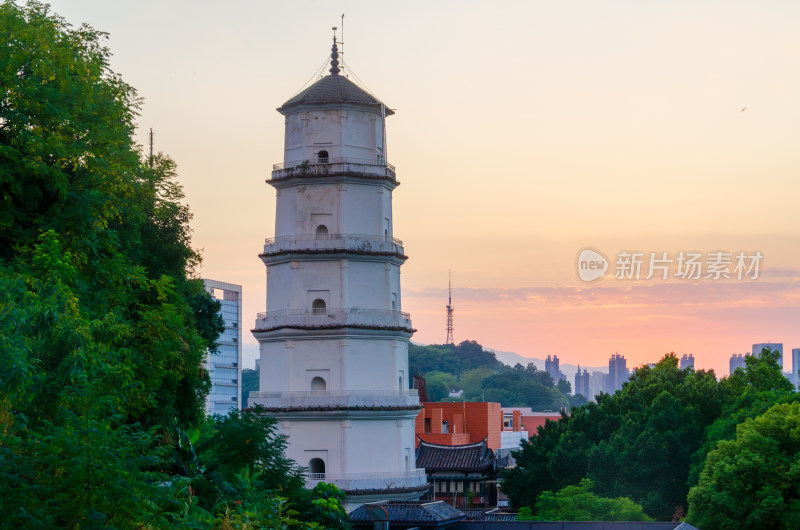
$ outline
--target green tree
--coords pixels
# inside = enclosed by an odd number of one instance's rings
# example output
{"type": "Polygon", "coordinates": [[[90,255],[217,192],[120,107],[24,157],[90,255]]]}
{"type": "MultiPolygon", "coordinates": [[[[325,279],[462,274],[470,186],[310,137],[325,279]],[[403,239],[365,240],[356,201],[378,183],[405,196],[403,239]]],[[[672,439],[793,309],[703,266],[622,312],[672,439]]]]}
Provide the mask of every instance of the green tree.
{"type": "Polygon", "coordinates": [[[573,395],[566,396],[569,398],[569,402],[570,408],[574,408],[579,407],[585,405],[589,402],[588,399],[581,394],[577,394],[573,395]]]}
{"type": "Polygon", "coordinates": [[[652,521],[643,511],[642,507],[625,497],[605,498],[592,493],[592,481],[583,478],[577,486],[568,486],[557,492],[545,491],[537,498],[536,507],[537,515],[535,519],[541,521],[652,521]]]}
{"type": "Polygon", "coordinates": [[[431,401],[440,401],[448,397],[450,390],[455,388],[457,385],[455,376],[444,372],[434,371],[425,375],[428,396],[431,401]]]}
{"type": "Polygon", "coordinates": [[[413,344],[409,344],[409,370],[411,374],[416,375],[425,374],[434,371],[439,371],[453,374],[459,378],[463,372],[483,367],[497,369],[502,366],[493,352],[484,349],[481,345],[474,341],[464,341],[457,345],[434,345],[426,346],[413,344]]]}
{"type": "Polygon", "coordinates": [[[324,528],[346,530],[351,528],[348,515],[341,503],[345,498],[345,493],[332,483],[318,482],[311,492],[311,506],[305,517],[306,520],[319,523],[324,528]]]}
{"type": "MultiPolygon", "coordinates": [[[[534,506],[539,495],[556,484],[556,478],[551,473],[549,462],[549,456],[558,447],[562,433],[566,428],[566,419],[563,418],[557,422],[548,420],[543,427],[538,427],[537,433],[529,433],[530,439],[521,441],[521,448],[513,453],[517,466],[501,471],[502,483],[502,490],[509,498],[514,507],[534,506]]],[[[578,479],[585,477],[585,465],[577,471],[578,479]]]]}
{"type": "Polygon", "coordinates": [[[233,410],[226,416],[213,415],[197,432],[187,433],[192,447],[187,446],[181,455],[182,465],[201,499],[200,506],[211,511],[221,502],[229,503],[242,498],[249,491],[272,491],[289,498],[299,495],[304,486],[304,470],[295,463],[285,457],[286,436],[277,434],[274,418],[266,415],[262,406],[243,410],[233,410]],[[196,462],[192,460],[196,454],[196,462]]]}
{"type": "Polygon", "coordinates": [[[259,374],[259,369],[242,369],[242,390],[241,401],[243,408],[247,408],[249,395],[253,391],[258,391],[260,387],[259,374]]]}
{"type": "Polygon", "coordinates": [[[458,386],[463,392],[463,398],[473,401],[478,399],[483,390],[482,384],[484,380],[491,376],[496,372],[492,369],[487,367],[478,367],[463,373],[457,382],[458,386]]]}
{"type": "Polygon", "coordinates": [[[687,482],[692,456],[702,444],[706,428],[718,418],[728,397],[724,387],[718,383],[712,371],[679,371],[676,355],[669,354],[653,367],[646,366],[637,369],[627,384],[613,395],[600,394],[596,401],[571,410],[569,417],[546,425],[537,436],[524,443],[516,454],[517,468],[504,471],[504,490],[515,505],[533,506],[540,492],[559,490],[587,478],[592,480],[598,493],[606,497],[626,497],[643,506],[646,513],[662,520],[670,520],[677,506],[686,506],[687,482]]]}
{"type": "Polygon", "coordinates": [[[146,164],[132,138],[138,99],[134,90],[109,69],[103,34],[85,25],[76,29],[35,1],[21,7],[7,0],[0,5],[0,26],[4,36],[0,54],[0,295],[0,415],[3,434],[0,441],[0,518],[4,525],[22,527],[168,526],[189,498],[184,477],[166,475],[166,459],[179,431],[203,421],[203,403],[209,383],[201,361],[220,333],[218,309],[191,274],[200,257],[190,246],[189,212],[175,179],[174,163],[161,156],[146,164]]]}
{"type": "Polygon", "coordinates": [[[485,379],[482,384],[482,394],[487,401],[498,401],[504,406],[528,406],[538,411],[549,410],[561,410],[562,406],[568,405],[568,399],[553,386],[551,376],[541,371],[532,372],[526,369],[516,369],[503,370],[485,379]],[[541,374],[547,375],[545,379],[541,374]]]}
{"type": "Polygon", "coordinates": [[[779,403],[797,401],[800,397],[794,390],[792,385],[783,375],[779,363],[780,353],[767,348],[752,356],[747,356],[745,369],[737,369],[731,376],[720,381],[720,387],[725,396],[725,404],[720,415],[706,430],[703,444],[693,456],[688,483],[690,487],[697,484],[708,454],[721,440],[731,440],[735,438],[737,426],[748,419],[757,417],[772,406],[779,403]]]}
{"type": "Polygon", "coordinates": [[[734,529],[792,529],[800,527],[800,425],[800,403],[785,403],[772,406],[762,415],[738,425],[735,440],[722,440],[708,455],[698,485],[692,488],[689,494],[688,522],[703,528],[734,529]]]}

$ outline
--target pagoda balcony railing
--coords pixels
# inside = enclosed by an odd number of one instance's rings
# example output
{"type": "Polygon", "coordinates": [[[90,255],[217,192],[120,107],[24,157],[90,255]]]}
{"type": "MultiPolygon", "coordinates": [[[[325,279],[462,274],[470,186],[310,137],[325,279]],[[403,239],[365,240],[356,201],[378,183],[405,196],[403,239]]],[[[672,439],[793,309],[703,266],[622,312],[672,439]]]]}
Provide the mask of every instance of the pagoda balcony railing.
{"type": "Polygon", "coordinates": [[[303,409],[346,408],[350,409],[365,408],[413,408],[419,406],[418,390],[414,389],[408,390],[329,390],[291,391],[254,391],[249,394],[248,403],[261,405],[268,409],[283,409],[292,410],[303,409]]]}
{"type": "Polygon", "coordinates": [[[353,158],[331,157],[317,159],[274,164],[270,181],[280,180],[295,177],[311,177],[346,174],[351,174],[363,177],[386,178],[396,182],[396,171],[394,166],[386,162],[381,162],[374,160],[353,158]]]}
{"type": "Polygon", "coordinates": [[[383,473],[308,473],[306,486],[310,489],[319,481],[331,482],[341,489],[348,491],[361,490],[371,490],[409,488],[423,487],[427,482],[426,474],[424,469],[418,468],[409,471],[393,473],[389,472],[383,473]]]}
{"type": "Polygon", "coordinates": [[[310,308],[306,309],[291,309],[258,313],[255,325],[255,331],[262,331],[286,327],[309,328],[327,328],[348,326],[381,329],[412,329],[410,315],[409,313],[392,310],[353,308],[310,308]]]}
{"type": "Polygon", "coordinates": [[[282,252],[316,250],[334,251],[338,250],[356,252],[383,252],[403,255],[403,241],[393,237],[372,235],[337,233],[329,233],[327,234],[302,234],[269,238],[265,239],[264,254],[270,254],[282,252]]]}

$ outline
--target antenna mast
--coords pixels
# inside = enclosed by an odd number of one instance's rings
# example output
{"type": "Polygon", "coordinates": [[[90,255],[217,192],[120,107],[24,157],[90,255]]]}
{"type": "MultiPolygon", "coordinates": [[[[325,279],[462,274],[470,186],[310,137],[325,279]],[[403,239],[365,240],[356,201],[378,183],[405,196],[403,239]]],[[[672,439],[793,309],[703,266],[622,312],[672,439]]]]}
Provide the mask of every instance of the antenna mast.
{"type": "Polygon", "coordinates": [[[449,275],[448,282],[448,305],[446,306],[447,314],[447,335],[445,345],[454,345],[454,340],[453,333],[454,329],[453,322],[453,313],[454,309],[452,305],[452,273],[449,269],[448,274],[449,275]]]}

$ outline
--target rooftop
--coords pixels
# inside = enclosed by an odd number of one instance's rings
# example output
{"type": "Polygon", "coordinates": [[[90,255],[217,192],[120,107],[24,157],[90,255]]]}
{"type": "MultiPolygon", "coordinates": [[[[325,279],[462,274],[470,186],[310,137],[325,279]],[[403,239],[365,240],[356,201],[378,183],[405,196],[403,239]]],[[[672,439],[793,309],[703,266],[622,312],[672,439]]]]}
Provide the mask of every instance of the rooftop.
{"type": "Polygon", "coordinates": [[[417,452],[417,467],[425,468],[427,472],[447,471],[478,472],[489,471],[493,466],[495,462],[493,451],[488,448],[486,437],[479,442],[455,446],[434,444],[421,440],[417,452]]]}
{"type": "Polygon", "coordinates": [[[442,501],[426,503],[404,502],[385,502],[362,505],[350,513],[350,521],[356,526],[372,525],[373,518],[369,516],[371,510],[374,518],[377,512],[383,512],[378,514],[379,520],[388,520],[390,528],[397,526],[407,526],[411,524],[418,526],[433,527],[446,525],[465,519],[465,514],[442,501]]]}
{"type": "MultiPolygon", "coordinates": [[[[330,75],[322,78],[284,103],[277,110],[283,114],[295,107],[306,105],[339,104],[352,104],[379,108],[383,103],[345,77],[338,75],[330,75]]],[[[386,116],[394,114],[392,110],[384,106],[386,116]]]]}
{"type": "Polygon", "coordinates": [[[351,104],[378,108],[382,108],[386,117],[395,113],[372,95],[351,81],[346,77],[339,75],[338,60],[338,47],[334,36],[334,43],[332,49],[330,75],[322,78],[287,101],[277,110],[283,114],[296,107],[307,105],[342,104],[351,104]]]}

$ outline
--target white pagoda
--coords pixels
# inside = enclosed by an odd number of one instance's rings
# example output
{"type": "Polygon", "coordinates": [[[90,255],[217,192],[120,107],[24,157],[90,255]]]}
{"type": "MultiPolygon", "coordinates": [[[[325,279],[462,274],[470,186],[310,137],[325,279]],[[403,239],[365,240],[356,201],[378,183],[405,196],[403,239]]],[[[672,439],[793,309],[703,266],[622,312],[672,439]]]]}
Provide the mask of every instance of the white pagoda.
{"type": "Polygon", "coordinates": [[[392,193],[398,184],[394,167],[386,162],[385,118],[394,112],[340,73],[335,35],[329,73],[276,109],[285,116],[284,162],[275,165],[268,183],[277,190],[275,238],[266,239],[262,258],[267,270],[266,312],[258,315],[253,333],[260,345],[260,392],[251,394],[250,403],[263,405],[278,421],[279,431],[288,436],[287,456],[308,468],[308,488],[321,481],[333,482],[347,493],[346,507],[348,511],[367,501],[418,499],[427,488],[425,473],[415,465],[415,419],[420,409],[417,391],[409,389],[408,343],[413,331],[409,315],[401,311],[400,267],[407,258],[400,240],[393,238],[392,193]]]}

